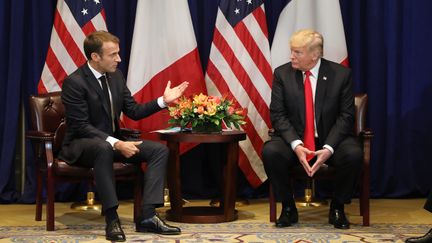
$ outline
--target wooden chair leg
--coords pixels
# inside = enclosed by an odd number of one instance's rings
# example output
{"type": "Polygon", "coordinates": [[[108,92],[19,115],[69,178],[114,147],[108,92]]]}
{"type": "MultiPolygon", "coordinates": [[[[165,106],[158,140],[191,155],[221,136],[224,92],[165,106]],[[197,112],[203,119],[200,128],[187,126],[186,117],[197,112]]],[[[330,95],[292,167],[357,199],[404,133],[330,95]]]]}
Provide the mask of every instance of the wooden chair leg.
{"type": "Polygon", "coordinates": [[[47,184],[47,193],[46,218],[47,216],[46,223],[46,230],[49,231],[53,231],[55,230],[54,223],[54,208],[55,188],[55,179],[49,177],[48,175],[47,184]]]}
{"type": "Polygon", "coordinates": [[[363,182],[363,173],[362,171],[361,177],[361,181],[359,183],[359,204],[360,216],[362,216],[363,218],[364,212],[364,204],[363,197],[364,193],[363,182]]]}
{"type": "Polygon", "coordinates": [[[276,217],[277,211],[276,213],[277,208],[275,207],[277,207],[274,196],[273,191],[271,185],[269,185],[269,210],[270,222],[274,222],[276,221],[276,217]]]}
{"type": "Polygon", "coordinates": [[[363,217],[363,226],[369,226],[370,224],[370,220],[369,216],[370,212],[370,200],[369,202],[370,194],[369,190],[370,186],[370,181],[369,168],[366,168],[364,172],[362,184],[362,188],[361,192],[362,192],[360,200],[361,200],[361,204],[360,202],[362,212],[360,213],[363,217]]]}
{"type": "Polygon", "coordinates": [[[35,220],[37,221],[41,221],[42,219],[42,191],[43,187],[42,182],[43,184],[42,176],[42,172],[37,167],[37,176],[36,174],[37,179],[36,198],[36,207],[35,220]]]}

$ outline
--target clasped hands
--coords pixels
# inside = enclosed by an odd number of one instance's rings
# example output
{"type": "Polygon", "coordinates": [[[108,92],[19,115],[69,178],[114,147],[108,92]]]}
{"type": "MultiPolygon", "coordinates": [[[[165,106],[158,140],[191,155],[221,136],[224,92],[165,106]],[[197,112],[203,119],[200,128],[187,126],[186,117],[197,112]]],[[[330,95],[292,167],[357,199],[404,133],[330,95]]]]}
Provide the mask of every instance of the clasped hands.
{"type": "Polygon", "coordinates": [[[331,157],[332,153],[328,149],[324,148],[316,151],[312,151],[300,144],[300,145],[296,146],[294,151],[296,154],[301,164],[308,175],[308,176],[312,177],[326,161],[331,157]],[[306,158],[307,155],[311,155],[311,154],[317,157],[315,162],[311,167],[308,162],[306,158]]]}

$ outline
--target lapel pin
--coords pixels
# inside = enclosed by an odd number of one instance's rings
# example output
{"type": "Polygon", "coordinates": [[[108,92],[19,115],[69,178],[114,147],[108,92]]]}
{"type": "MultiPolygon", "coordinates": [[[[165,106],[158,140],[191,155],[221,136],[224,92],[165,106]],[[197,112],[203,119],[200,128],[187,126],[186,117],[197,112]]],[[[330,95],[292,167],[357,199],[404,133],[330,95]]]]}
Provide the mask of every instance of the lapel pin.
{"type": "Polygon", "coordinates": [[[323,80],[327,80],[327,77],[325,76],[324,75],[323,80]]]}

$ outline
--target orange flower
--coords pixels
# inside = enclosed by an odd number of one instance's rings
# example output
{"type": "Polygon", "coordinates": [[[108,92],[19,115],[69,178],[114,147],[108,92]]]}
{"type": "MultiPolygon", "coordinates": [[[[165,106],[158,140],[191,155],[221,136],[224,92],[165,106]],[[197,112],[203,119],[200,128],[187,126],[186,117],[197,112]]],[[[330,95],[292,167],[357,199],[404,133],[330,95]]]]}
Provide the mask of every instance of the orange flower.
{"type": "Polygon", "coordinates": [[[200,115],[205,113],[205,111],[204,106],[199,106],[195,108],[194,111],[196,113],[200,114],[200,115]]]}
{"type": "Polygon", "coordinates": [[[235,111],[235,110],[233,106],[229,106],[227,110],[228,115],[232,115],[235,111]]]}
{"type": "Polygon", "coordinates": [[[241,116],[246,117],[247,113],[247,109],[245,109],[239,108],[241,109],[237,109],[235,112],[236,115],[240,115],[241,116]]]}
{"type": "Polygon", "coordinates": [[[193,100],[194,104],[199,106],[200,105],[206,106],[207,104],[208,98],[209,97],[201,93],[199,95],[195,95],[193,98],[193,100]]]}
{"type": "Polygon", "coordinates": [[[221,99],[219,97],[215,96],[209,96],[208,99],[208,101],[217,105],[219,105],[221,103],[221,99]]]}

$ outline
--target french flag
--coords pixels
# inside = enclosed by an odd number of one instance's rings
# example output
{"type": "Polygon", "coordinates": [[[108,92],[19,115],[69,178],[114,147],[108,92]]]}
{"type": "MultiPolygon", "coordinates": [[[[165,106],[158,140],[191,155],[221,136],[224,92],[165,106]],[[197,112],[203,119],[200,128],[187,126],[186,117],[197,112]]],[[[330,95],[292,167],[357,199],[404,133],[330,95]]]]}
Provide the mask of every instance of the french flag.
{"type": "Polygon", "coordinates": [[[271,48],[271,60],[273,70],[279,66],[290,61],[290,54],[289,39],[293,33],[300,29],[310,28],[314,29],[322,34],[324,38],[324,58],[348,66],[348,57],[342,18],[340,7],[339,0],[292,0],[287,2],[278,19],[278,22],[271,48]]]}
{"type": "MultiPolygon", "coordinates": [[[[199,93],[206,93],[206,89],[194,32],[188,4],[187,0],[173,0],[171,1],[138,1],[130,60],[128,70],[127,85],[137,102],[142,103],[150,101],[162,95],[166,86],[167,81],[171,80],[171,87],[176,86],[184,81],[189,81],[189,86],[184,95],[189,95],[199,93]]],[[[142,131],[147,132],[168,127],[169,115],[167,111],[161,111],[148,118],[138,121],[134,121],[126,117],[122,117],[126,126],[136,128],[142,131]]],[[[148,139],[156,139],[150,135],[143,136],[148,139]]]]}

